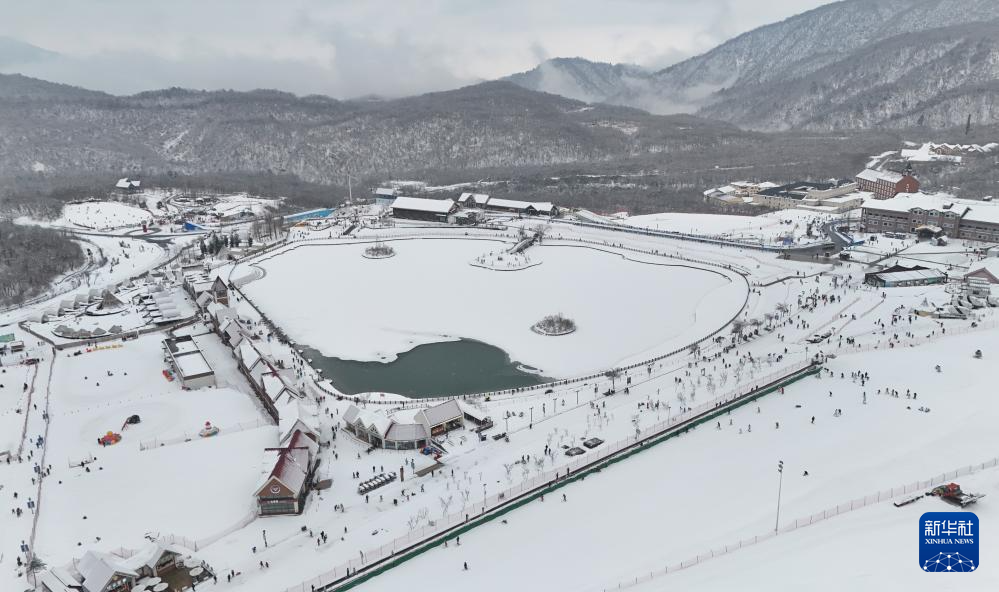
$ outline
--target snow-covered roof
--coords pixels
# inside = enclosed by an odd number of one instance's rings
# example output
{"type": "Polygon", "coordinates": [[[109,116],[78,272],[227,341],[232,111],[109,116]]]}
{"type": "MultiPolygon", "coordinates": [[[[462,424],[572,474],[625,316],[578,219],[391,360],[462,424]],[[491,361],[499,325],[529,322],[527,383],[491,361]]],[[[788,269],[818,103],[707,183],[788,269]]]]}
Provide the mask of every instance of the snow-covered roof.
{"type": "Polygon", "coordinates": [[[66,569],[62,567],[54,567],[44,573],[40,579],[44,589],[53,592],[75,592],[80,589],[81,583],[66,569]]]}
{"type": "Polygon", "coordinates": [[[489,415],[481,410],[463,401],[458,400],[457,402],[462,413],[475,419],[480,422],[485,421],[489,415]]]}
{"type": "Polygon", "coordinates": [[[919,270],[911,270],[888,272],[876,274],[879,277],[887,281],[898,282],[925,279],[930,279],[945,278],[946,274],[938,270],[932,269],[921,269],[919,270]]]}
{"type": "Polygon", "coordinates": [[[441,200],[401,196],[396,198],[391,207],[394,209],[400,209],[417,211],[421,211],[444,214],[448,213],[453,209],[455,202],[449,199],[441,200]]]}
{"type": "Polygon", "coordinates": [[[294,430],[299,430],[307,434],[318,436],[317,432],[302,409],[301,401],[297,398],[288,398],[279,409],[279,430],[281,434],[280,442],[283,443],[294,435],[294,430]]]}
{"type": "Polygon", "coordinates": [[[197,344],[189,335],[164,340],[163,342],[176,368],[184,379],[202,376],[212,373],[212,369],[205,358],[197,344]]]}
{"type": "Polygon", "coordinates": [[[427,434],[423,425],[418,423],[393,423],[386,434],[385,439],[392,441],[410,441],[423,440],[427,439],[427,434]]]}
{"type": "Polygon", "coordinates": [[[238,349],[239,357],[246,369],[253,369],[255,365],[261,361],[261,357],[259,353],[248,340],[244,340],[239,346],[238,349]]]}
{"type": "MultiPolygon", "coordinates": [[[[276,479],[296,494],[302,490],[309,472],[309,464],[312,458],[318,451],[318,444],[301,431],[295,431],[288,443],[287,448],[279,452],[274,466],[267,480],[276,479]]],[[[257,496],[263,488],[257,490],[257,496]]]]}
{"type": "Polygon", "coordinates": [[[164,554],[169,553],[176,555],[182,555],[188,552],[186,549],[178,545],[170,544],[170,545],[159,542],[155,542],[145,546],[133,555],[118,562],[121,565],[137,571],[143,567],[154,569],[164,554]]]}
{"type": "Polygon", "coordinates": [[[374,430],[378,435],[384,438],[393,424],[393,420],[385,415],[382,410],[372,411],[361,409],[352,404],[344,414],[343,420],[348,423],[356,425],[359,421],[366,431],[374,430]]]}
{"type": "Polygon", "coordinates": [[[466,192],[460,195],[458,201],[460,203],[465,205],[470,199],[474,205],[480,206],[485,205],[489,199],[489,195],[466,192]]]}
{"type": "Polygon", "coordinates": [[[968,271],[965,275],[967,276],[983,270],[993,276],[994,278],[999,279],[999,258],[989,257],[973,264],[969,267],[968,271]]]}
{"type": "Polygon", "coordinates": [[[244,339],[242,329],[238,322],[232,319],[224,321],[225,325],[220,327],[222,333],[227,337],[229,345],[232,347],[238,346],[244,339]]]}
{"type": "Polygon", "coordinates": [[[112,579],[117,572],[122,574],[138,578],[137,572],[125,566],[116,558],[108,554],[94,551],[87,551],[79,561],[77,565],[77,570],[83,578],[86,589],[92,591],[102,591],[112,579]]]}
{"type": "Polygon", "coordinates": [[[281,375],[280,371],[265,372],[261,377],[261,385],[265,393],[272,402],[276,402],[284,396],[296,393],[287,383],[285,378],[281,375]]]}
{"type": "Polygon", "coordinates": [[[209,306],[209,314],[218,321],[229,319],[238,319],[238,314],[235,308],[219,305],[214,309],[210,308],[219,303],[214,303],[209,306]]]}
{"type": "Polygon", "coordinates": [[[452,399],[431,407],[422,410],[418,415],[422,417],[424,423],[428,426],[433,427],[447,422],[462,417],[462,411],[457,402],[452,399]]]}
{"type": "Polygon", "coordinates": [[[896,183],[900,181],[904,178],[904,175],[893,171],[880,171],[872,169],[865,169],[855,177],[872,182],[877,182],[881,180],[887,181],[891,183],[896,183]]]}
{"type": "Polygon", "coordinates": [[[342,418],[345,423],[353,424],[359,416],[361,412],[360,408],[353,404],[348,407],[342,418]]]}
{"type": "Polygon", "coordinates": [[[368,425],[369,429],[373,428],[377,433],[383,437],[387,434],[393,423],[391,419],[380,413],[372,413],[369,417],[368,425]]]}
{"type": "Polygon", "coordinates": [[[179,371],[184,378],[196,377],[211,373],[212,369],[200,351],[175,356],[174,359],[179,371]]]}
{"type": "Polygon", "coordinates": [[[965,220],[973,222],[978,222],[999,223],[999,205],[994,202],[972,202],[975,204],[970,206],[970,210],[964,218],[965,220]]]}
{"type": "Polygon", "coordinates": [[[394,197],[396,193],[396,189],[392,188],[386,188],[382,187],[375,190],[375,194],[379,196],[390,197],[394,197]]]}
{"type": "MultiPolygon", "coordinates": [[[[200,307],[205,307],[208,303],[212,301],[212,297],[211,293],[206,290],[201,290],[201,292],[198,296],[196,300],[196,304],[200,307]]],[[[195,286],[195,291],[198,291],[198,286],[195,286]]]]}
{"type": "Polygon", "coordinates": [[[915,209],[953,213],[959,217],[963,216],[969,209],[968,203],[957,199],[948,194],[940,193],[931,194],[921,193],[901,193],[892,198],[886,199],[867,199],[861,206],[865,208],[876,210],[903,212],[908,212],[915,209]]]}

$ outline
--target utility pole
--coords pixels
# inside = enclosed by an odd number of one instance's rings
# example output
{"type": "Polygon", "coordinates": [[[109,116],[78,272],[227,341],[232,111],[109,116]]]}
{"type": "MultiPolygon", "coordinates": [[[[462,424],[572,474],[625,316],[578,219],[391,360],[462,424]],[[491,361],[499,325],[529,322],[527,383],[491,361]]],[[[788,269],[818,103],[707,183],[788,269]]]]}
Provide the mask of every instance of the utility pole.
{"type": "Polygon", "coordinates": [[[777,533],[779,524],[780,503],[782,486],[783,466],[783,460],[778,461],[779,485],[777,503],[777,515],[775,525],[775,534],[777,533]]]}

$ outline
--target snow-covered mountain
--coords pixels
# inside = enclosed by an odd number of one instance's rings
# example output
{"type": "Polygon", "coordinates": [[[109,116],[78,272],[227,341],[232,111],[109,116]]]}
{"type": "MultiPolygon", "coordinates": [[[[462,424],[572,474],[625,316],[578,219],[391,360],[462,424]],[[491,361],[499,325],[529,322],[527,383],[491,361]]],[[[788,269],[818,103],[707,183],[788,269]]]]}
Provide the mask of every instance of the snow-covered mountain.
{"type": "Polygon", "coordinates": [[[546,60],[533,69],[508,76],[502,79],[531,90],[555,94],[591,103],[606,102],[627,89],[632,89],[636,94],[648,91],[652,72],[638,66],[627,64],[613,64],[602,62],[594,62],[578,57],[573,58],[557,58],[546,60]]]}
{"type": "Polygon", "coordinates": [[[509,78],[516,83],[541,88],[537,81],[554,80],[545,90],[570,93],[576,98],[632,106],[658,113],[695,112],[757,129],[862,127],[910,125],[923,116],[924,123],[942,126],[961,124],[970,112],[983,118],[978,123],[996,123],[999,119],[987,107],[992,97],[988,82],[995,81],[995,57],[984,24],[999,17],[999,3],[994,0],[842,0],[742,34],[708,52],[650,74],[635,66],[588,63],[581,59],[548,61],[536,70],[509,78]],[[616,90],[609,85],[617,79],[603,73],[611,71],[635,73],[620,77],[616,90]],[[916,70],[930,66],[932,80],[918,78],[916,70]],[[559,80],[574,81],[561,90],[559,80]],[[873,97],[879,98],[877,107],[869,104],[873,97]],[[854,106],[853,99],[868,102],[854,106]]]}
{"type": "Polygon", "coordinates": [[[0,176],[32,172],[39,162],[52,174],[85,171],[143,171],[146,175],[170,171],[194,174],[224,171],[270,171],[287,173],[312,182],[343,181],[347,166],[354,175],[433,169],[444,170],[547,165],[595,161],[706,148],[717,142],[750,137],[731,125],[690,116],[658,116],[634,109],[607,105],[592,106],[552,94],[529,91],[507,82],[488,82],[455,90],[386,101],[341,101],[321,96],[301,97],[273,90],[204,92],[175,88],[122,97],[15,75],[0,75],[0,176]]]}
{"type": "Polygon", "coordinates": [[[809,128],[816,129],[865,128],[880,126],[907,127],[922,125],[933,127],[950,127],[962,125],[970,116],[975,125],[998,123],[999,116],[999,21],[966,24],[929,30],[915,35],[901,35],[867,45],[810,73],[777,82],[735,85],[714,94],[711,103],[701,109],[700,114],[759,129],[809,128]]]}

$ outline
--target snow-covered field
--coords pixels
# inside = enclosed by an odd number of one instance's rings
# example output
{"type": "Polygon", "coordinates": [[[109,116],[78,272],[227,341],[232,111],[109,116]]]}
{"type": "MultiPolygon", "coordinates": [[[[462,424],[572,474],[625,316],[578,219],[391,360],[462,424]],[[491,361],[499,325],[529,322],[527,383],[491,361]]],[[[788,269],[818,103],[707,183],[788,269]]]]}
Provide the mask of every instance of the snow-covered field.
{"type": "Polygon", "coordinates": [[[267,276],[244,287],[247,294],[297,342],[308,344],[328,355],[347,359],[388,361],[420,344],[466,338],[487,342],[506,351],[516,361],[537,368],[549,376],[568,376],[606,369],[624,361],[643,359],[687,345],[725,324],[742,307],[747,285],[735,274],[677,266],[675,261],[634,254],[623,255],[587,247],[544,244],[528,252],[536,266],[516,271],[495,271],[468,264],[475,258],[496,249],[499,242],[472,240],[406,240],[389,242],[397,252],[391,259],[373,260],[361,257],[365,244],[308,245],[282,253],[259,264],[267,276]],[[574,320],[579,328],[573,335],[548,338],[530,331],[531,326],[545,316],[560,312],[574,320]]]}
{"type": "MultiPolygon", "coordinates": [[[[73,349],[54,352],[31,337],[26,354],[42,358],[38,367],[8,366],[0,376],[0,435],[16,449],[24,419],[29,436],[21,462],[0,463],[0,591],[25,589],[25,577],[14,564],[22,539],[49,565],[65,566],[89,549],[137,548],[150,538],[198,543],[197,555],[219,571],[219,587],[243,592],[310,591],[308,579],[442,520],[459,520],[489,497],[571,463],[562,448],[593,435],[614,443],[692,407],[806,360],[819,351],[833,354],[820,378],[811,377],[607,468],[503,516],[360,585],[360,591],[431,584],[443,590],[609,590],[702,553],[774,530],[778,459],[785,462],[780,525],[873,493],[999,456],[992,358],[999,352],[999,324],[993,309],[975,310],[977,325],[909,315],[911,308],[951,299],[945,286],[876,290],[859,283],[867,267],[849,261],[836,266],[780,259],[769,253],[560,224],[549,225],[542,244],[527,250],[535,268],[499,272],[469,265],[476,257],[515,242],[517,225],[535,228],[539,220],[510,220],[508,231],[407,225],[362,230],[341,239],[335,229],[301,234],[288,251],[253,262],[220,269],[223,277],[253,278],[243,289],[292,338],[339,357],[388,360],[418,344],[470,336],[502,348],[517,360],[556,375],[578,374],[669,351],[720,327],[745,304],[746,338],[736,343],[727,327],[721,344],[704,343],[700,359],[683,353],[615,379],[631,391],[604,397],[612,382],[604,377],[469,401],[511,438],[481,441],[466,429],[444,435],[444,469],[425,477],[407,476],[364,496],[356,492],[357,482],[420,457],[416,452],[374,450],[337,428],[350,402],[322,396],[308,370],[237,293],[230,302],[276,365],[300,369],[296,384],[306,384],[302,417],[316,423],[324,443],[317,478],[333,480],[331,489],[311,493],[302,515],[257,519],[244,527],[264,465],[264,448],[276,445],[277,429],[263,416],[229,349],[200,322],[179,331],[196,336],[221,386],[188,392],[164,378],[160,332],[75,356],[73,349]],[[542,337],[529,330],[534,321],[558,311],[575,320],[580,330],[567,337],[542,337]],[[391,243],[397,255],[385,260],[364,259],[361,251],[375,238],[391,243]],[[182,442],[207,420],[224,429],[218,437],[182,442]],[[108,429],[123,433],[123,442],[104,449],[95,440],[108,429]],[[34,539],[30,502],[36,501],[39,472],[45,473],[34,539]],[[705,263],[733,266],[747,275],[747,282],[705,263]],[[35,381],[31,406],[24,400],[22,383],[35,381]],[[121,430],[130,414],[140,414],[143,423],[121,430]],[[808,343],[811,334],[831,331],[824,343],[808,343]],[[231,584],[223,576],[231,569],[241,573],[231,584]],[[696,259],[693,270],[674,257],[696,259]]],[[[921,512],[950,508],[929,497],[903,509],[884,502],[846,513],[644,583],[638,589],[942,589],[940,580],[917,572],[914,522],[921,512]]],[[[799,239],[808,221],[779,211],[774,218],[671,219],[672,230],[774,239],[791,228],[799,239]]],[[[167,252],[123,237],[92,237],[118,263],[102,280],[133,276],[165,259],[167,252]]],[[[943,247],[886,240],[870,249],[875,257],[906,247],[902,257],[951,265],[974,258],[963,243],[943,247]]],[[[989,530],[999,481],[995,469],[957,479],[965,489],[989,494],[974,508],[989,530]]],[[[993,589],[999,582],[983,564],[981,572],[963,576],[963,589],[993,589]]],[[[412,415],[415,404],[388,396],[367,408],[412,415]]],[[[986,533],[982,560],[997,553],[986,533]]]]}
{"type": "Polygon", "coordinates": [[[152,222],[152,216],[148,211],[119,202],[88,202],[80,204],[67,204],[63,210],[62,217],[54,223],[58,225],[69,226],[76,226],[88,229],[111,229],[136,226],[152,222]]]}
{"type": "Polygon", "coordinates": [[[28,383],[34,372],[32,367],[21,365],[14,366],[5,367],[0,375],[0,454],[7,452],[16,452],[20,441],[28,405],[28,391],[21,386],[28,383]]]}
{"type": "Polygon", "coordinates": [[[795,243],[804,243],[816,241],[821,225],[834,217],[830,215],[800,210],[783,210],[754,216],[721,215],[676,213],[656,214],[632,216],[618,221],[619,223],[640,228],[715,236],[739,240],[761,240],[766,243],[778,242],[785,237],[791,237],[795,243]],[[806,234],[809,223],[813,224],[816,237],[809,238],[806,234]]]}
{"type": "MultiPolygon", "coordinates": [[[[992,533],[999,518],[999,508],[993,503],[979,504],[973,508],[986,534],[980,542],[981,571],[954,577],[923,573],[919,568],[916,539],[920,516],[926,511],[943,512],[960,510],[934,499],[927,499],[899,509],[887,503],[867,507],[708,561],[703,564],[627,589],[633,592],[656,592],[666,589],[721,591],[731,590],[731,582],[738,581],[740,590],[770,591],[774,588],[836,592],[846,589],[859,590],[993,590],[999,588],[999,575],[993,567],[995,557],[999,557],[999,542],[992,533]]],[[[988,469],[980,473],[960,478],[962,487],[969,491],[985,493],[991,498],[999,496],[999,469],[988,469]]]]}
{"type": "Polygon", "coordinates": [[[122,347],[75,354],[74,350],[59,351],[51,386],[51,421],[46,459],[53,476],[46,480],[42,501],[46,509],[38,523],[39,554],[57,559],[81,554],[80,548],[111,549],[140,543],[146,533],[177,534],[194,540],[220,532],[246,516],[251,506],[247,495],[261,478],[263,448],[277,444],[277,428],[269,426],[140,451],[140,443],[196,433],[206,420],[220,426],[257,422],[262,416],[250,395],[228,387],[186,391],[164,377],[160,334],[125,342],[122,347]],[[100,447],[96,439],[110,430],[122,434],[123,440],[114,446],[100,447]],[[122,429],[125,418],[138,413],[142,423],[122,429]],[[90,457],[95,460],[85,467],[72,466],[90,457]],[[206,504],[209,499],[233,500],[225,504],[206,504]]]}
{"type": "MultiPolygon", "coordinates": [[[[785,461],[781,516],[782,525],[853,499],[992,458],[999,449],[999,433],[993,427],[999,404],[992,389],[993,373],[989,364],[971,357],[975,348],[999,352],[999,334],[992,332],[949,338],[902,353],[887,351],[841,356],[827,366],[833,374],[796,383],[782,395],[772,395],[732,413],[719,429],[706,426],[644,452],[528,506],[465,535],[460,547],[438,548],[375,579],[361,590],[389,589],[446,572],[454,576],[436,580],[435,589],[496,591],[514,589],[586,590],[616,589],[618,584],[719,547],[769,532],[774,527],[778,460],[785,461]],[[863,387],[850,372],[869,371],[872,380],[863,387]],[[902,392],[899,398],[876,393],[888,387],[902,392]],[[466,560],[474,574],[460,573],[466,560]],[[907,389],[918,394],[915,400],[905,398],[907,389]],[[919,406],[930,406],[930,414],[917,411],[919,406]],[[943,373],[932,369],[942,361],[943,373]]],[[[868,589],[866,577],[872,569],[917,571],[916,537],[919,513],[948,510],[949,506],[932,497],[903,512],[886,502],[874,513],[906,513],[906,526],[888,530],[871,551],[893,545],[892,562],[848,561],[840,556],[820,573],[791,575],[835,589],[868,589]]],[[[773,573],[774,565],[793,565],[799,553],[785,541],[812,535],[807,529],[745,551],[771,562],[768,573],[761,567],[749,572],[774,587],[785,589],[783,572],[773,573]]],[[[642,590],[701,589],[693,585],[719,577],[711,562],[657,580],[642,590]]],[[[730,589],[745,567],[739,551],[729,557],[738,564],[710,589],[730,589]]],[[[967,489],[996,493],[997,478],[994,474],[986,481],[969,480],[967,489]]],[[[967,584],[977,591],[998,580],[984,570],[967,584]]],[[[821,547],[799,550],[817,562],[821,556],[821,547]]],[[[816,527],[831,529],[846,516],[816,527]]]]}
{"type": "Polygon", "coordinates": [[[920,266],[948,271],[955,277],[959,277],[973,263],[982,258],[977,252],[992,244],[951,238],[946,245],[937,245],[935,241],[918,241],[913,237],[901,239],[879,236],[873,241],[865,234],[865,243],[849,248],[852,261],[871,263],[880,261],[880,265],[887,266],[897,264],[908,266],[920,266]]]}

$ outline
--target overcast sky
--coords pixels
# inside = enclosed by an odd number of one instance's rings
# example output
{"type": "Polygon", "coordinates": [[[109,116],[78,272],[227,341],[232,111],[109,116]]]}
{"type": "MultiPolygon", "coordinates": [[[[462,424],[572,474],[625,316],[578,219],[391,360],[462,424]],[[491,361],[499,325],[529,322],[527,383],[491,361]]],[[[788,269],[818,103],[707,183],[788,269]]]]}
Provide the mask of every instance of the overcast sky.
{"type": "Polygon", "coordinates": [[[41,58],[6,44],[0,45],[0,72],[15,72],[120,94],[173,86],[210,89],[276,88],[300,94],[321,93],[344,99],[370,93],[397,96],[452,88],[529,69],[546,58],[578,56],[597,61],[629,62],[657,69],[707,50],[740,33],[818,6],[827,0],[185,0],[150,2],[134,0],[0,0],[0,35],[58,52],[58,57],[41,58]]]}

